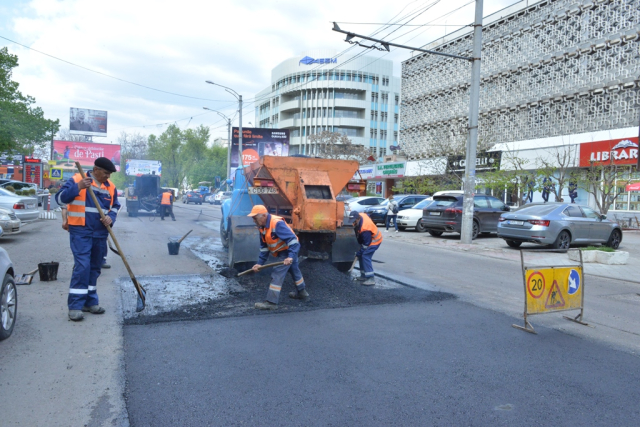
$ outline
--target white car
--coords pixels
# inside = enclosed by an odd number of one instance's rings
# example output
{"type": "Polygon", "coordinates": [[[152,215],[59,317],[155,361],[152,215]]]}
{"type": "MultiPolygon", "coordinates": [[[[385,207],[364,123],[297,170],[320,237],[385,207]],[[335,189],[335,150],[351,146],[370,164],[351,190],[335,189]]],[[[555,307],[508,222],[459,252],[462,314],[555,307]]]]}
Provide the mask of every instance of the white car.
{"type": "Polygon", "coordinates": [[[348,204],[350,211],[363,212],[366,208],[377,205],[378,205],[386,200],[382,197],[374,196],[362,196],[360,197],[356,197],[345,201],[345,205],[348,204]]]}
{"type": "Polygon", "coordinates": [[[0,207],[13,210],[20,221],[25,222],[34,221],[38,219],[39,215],[37,198],[33,197],[19,196],[3,188],[0,188],[0,207]]]}
{"type": "Polygon", "coordinates": [[[211,204],[220,204],[225,200],[231,198],[233,192],[229,191],[220,191],[215,194],[215,195],[211,204]]]}
{"type": "MultiPolygon", "coordinates": [[[[13,271],[13,265],[6,251],[0,247],[0,274],[4,273],[0,279],[0,341],[9,338],[13,331],[15,325],[17,310],[17,294],[13,271]]],[[[0,235],[2,235],[1,230],[0,235]]]]}
{"type": "Polygon", "coordinates": [[[425,232],[426,230],[421,222],[423,215],[423,209],[433,202],[432,196],[421,201],[409,209],[405,209],[399,212],[397,217],[399,230],[403,231],[409,228],[413,228],[419,232],[425,232]]]}
{"type": "Polygon", "coordinates": [[[0,226],[3,232],[2,235],[6,235],[17,234],[21,232],[21,221],[17,217],[13,210],[4,208],[0,208],[0,226]]]}

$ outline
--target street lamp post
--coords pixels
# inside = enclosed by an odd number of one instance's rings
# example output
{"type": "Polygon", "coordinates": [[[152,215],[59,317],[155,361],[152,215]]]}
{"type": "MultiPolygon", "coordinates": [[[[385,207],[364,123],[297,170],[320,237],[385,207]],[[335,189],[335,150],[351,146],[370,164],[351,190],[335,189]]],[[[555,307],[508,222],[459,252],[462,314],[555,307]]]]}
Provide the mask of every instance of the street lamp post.
{"type": "MultiPolygon", "coordinates": [[[[207,80],[206,83],[222,87],[228,92],[235,96],[238,100],[239,104],[239,144],[238,151],[239,157],[240,167],[244,167],[243,157],[242,152],[242,142],[243,138],[242,131],[242,113],[243,105],[242,96],[232,89],[222,85],[215,83],[211,81],[207,80]]],[[[231,140],[229,140],[229,153],[231,149],[231,140]]]]}
{"type": "Polygon", "coordinates": [[[231,119],[222,113],[216,110],[211,109],[206,107],[203,107],[203,109],[215,112],[225,119],[227,121],[228,131],[228,141],[227,164],[227,168],[226,179],[230,179],[230,165],[231,141],[231,119]]]}

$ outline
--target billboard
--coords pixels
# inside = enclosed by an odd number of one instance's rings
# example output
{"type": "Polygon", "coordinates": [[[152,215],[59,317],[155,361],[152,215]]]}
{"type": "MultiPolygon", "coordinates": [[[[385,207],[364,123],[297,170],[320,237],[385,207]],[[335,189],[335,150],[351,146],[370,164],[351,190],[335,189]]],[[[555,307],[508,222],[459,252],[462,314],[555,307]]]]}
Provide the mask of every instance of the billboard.
{"type": "Polygon", "coordinates": [[[53,166],[69,168],[75,168],[74,162],[79,161],[82,166],[93,166],[95,159],[102,157],[108,157],[114,164],[118,172],[120,169],[120,145],[116,144],[104,144],[89,142],[66,141],[54,140],[53,143],[53,166]]]}
{"type": "Polygon", "coordinates": [[[70,133],[73,134],[97,136],[107,136],[107,111],[78,108],[70,108],[70,133]]]}
{"type": "MultiPolygon", "coordinates": [[[[277,156],[289,156],[289,130],[283,129],[249,128],[243,128],[243,163],[247,165],[258,161],[259,157],[266,155],[277,156]]],[[[235,126],[233,129],[231,159],[231,167],[235,168],[239,166],[238,146],[239,146],[239,129],[235,126]]]]}
{"type": "Polygon", "coordinates": [[[599,166],[611,164],[622,165],[635,165],[638,161],[638,154],[639,148],[638,141],[638,137],[626,138],[585,143],[580,145],[580,167],[588,167],[592,165],[599,166]]]}
{"type": "Polygon", "coordinates": [[[161,161],[143,160],[127,159],[125,169],[125,175],[130,176],[139,176],[147,174],[153,174],[161,176],[161,161]]]}

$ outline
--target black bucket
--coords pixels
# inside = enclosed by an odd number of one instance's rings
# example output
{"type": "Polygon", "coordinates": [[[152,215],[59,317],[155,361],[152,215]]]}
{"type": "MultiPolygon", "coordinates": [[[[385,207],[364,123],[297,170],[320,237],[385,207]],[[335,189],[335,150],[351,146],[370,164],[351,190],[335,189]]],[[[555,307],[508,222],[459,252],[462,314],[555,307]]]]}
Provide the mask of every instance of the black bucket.
{"type": "Polygon", "coordinates": [[[169,241],[168,246],[169,255],[178,255],[179,253],[180,243],[178,242],[170,242],[169,241]]]}
{"type": "Polygon", "coordinates": [[[38,266],[40,281],[53,281],[57,280],[57,278],[59,263],[57,262],[49,262],[47,263],[39,263],[38,266]]]}

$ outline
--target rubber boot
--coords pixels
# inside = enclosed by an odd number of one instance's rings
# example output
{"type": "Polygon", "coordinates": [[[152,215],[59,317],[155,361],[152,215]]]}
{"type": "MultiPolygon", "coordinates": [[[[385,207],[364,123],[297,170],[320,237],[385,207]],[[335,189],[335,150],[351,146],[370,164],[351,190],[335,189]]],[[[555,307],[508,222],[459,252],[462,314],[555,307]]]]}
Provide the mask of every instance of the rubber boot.
{"type": "Polygon", "coordinates": [[[309,295],[307,291],[303,289],[304,290],[302,290],[298,292],[291,292],[289,293],[289,297],[292,299],[296,299],[305,300],[309,298],[309,295]]]}
{"type": "Polygon", "coordinates": [[[255,303],[255,309],[264,310],[274,310],[278,308],[278,305],[267,301],[263,302],[255,303]]]}

